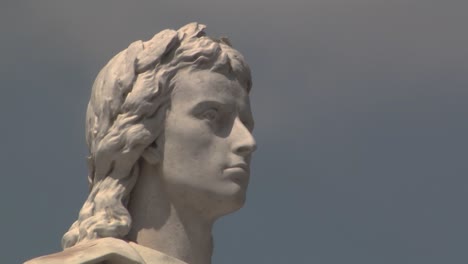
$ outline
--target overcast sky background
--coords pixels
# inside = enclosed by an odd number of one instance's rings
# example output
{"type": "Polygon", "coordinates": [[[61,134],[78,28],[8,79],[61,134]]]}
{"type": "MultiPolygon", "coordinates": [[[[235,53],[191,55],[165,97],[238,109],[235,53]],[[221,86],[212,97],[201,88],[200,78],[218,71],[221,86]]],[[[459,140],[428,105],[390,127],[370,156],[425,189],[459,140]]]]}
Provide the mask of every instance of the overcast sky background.
{"type": "Polygon", "coordinates": [[[33,257],[59,251],[61,236],[76,218],[87,193],[84,129],[85,110],[94,78],[111,57],[137,39],[146,40],[164,28],[178,28],[193,20],[206,24],[208,35],[228,36],[235,47],[243,53],[252,68],[254,83],[251,97],[256,123],[255,135],[259,146],[254,158],[247,204],[242,210],[219,221],[216,226],[214,263],[231,264],[248,263],[393,264],[413,264],[468,263],[468,119],[468,0],[322,0],[142,1],[3,1],[0,5],[0,78],[1,84],[0,107],[2,150],[0,156],[3,182],[0,186],[0,222],[2,229],[0,263],[19,263],[33,257]]]}

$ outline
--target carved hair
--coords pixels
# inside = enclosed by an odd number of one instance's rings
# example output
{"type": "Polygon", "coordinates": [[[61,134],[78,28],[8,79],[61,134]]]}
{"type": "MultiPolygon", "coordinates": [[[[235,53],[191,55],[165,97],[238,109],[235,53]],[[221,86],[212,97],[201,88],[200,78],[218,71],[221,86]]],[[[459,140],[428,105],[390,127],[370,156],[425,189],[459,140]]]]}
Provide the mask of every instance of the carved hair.
{"type": "Polygon", "coordinates": [[[226,39],[217,40],[207,37],[204,31],[205,25],[191,23],[177,30],[163,30],[147,42],[136,41],[125,50],[116,55],[99,73],[94,83],[86,117],[86,139],[90,154],[89,159],[89,177],[90,193],[79,213],[78,220],[74,222],[62,239],[62,247],[67,248],[84,241],[105,237],[125,238],[131,227],[131,217],[126,207],[131,193],[139,174],[139,161],[145,149],[152,144],[157,144],[158,138],[163,131],[166,112],[170,107],[170,96],[174,86],[172,80],[179,70],[186,68],[197,70],[208,70],[225,74],[234,74],[249,92],[251,85],[251,77],[249,68],[241,54],[232,48],[226,39]]]}

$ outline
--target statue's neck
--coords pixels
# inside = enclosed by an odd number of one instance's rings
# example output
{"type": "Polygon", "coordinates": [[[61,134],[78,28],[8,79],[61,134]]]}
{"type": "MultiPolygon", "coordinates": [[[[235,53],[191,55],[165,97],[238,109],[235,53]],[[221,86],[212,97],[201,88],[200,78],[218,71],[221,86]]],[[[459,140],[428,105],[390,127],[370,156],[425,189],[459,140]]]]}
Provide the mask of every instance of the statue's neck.
{"type": "Polygon", "coordinates": [[[161,188],[162,184],[157,180],[161,178],[149,173],[154,171],[146,171],[142,168],[139,179],[132,193],[128,207],[132,218],[132,228],[126,238],[138,244],[158,251],[191,264],[211,264],[211,259],[213,246],[212,233],[213,222],[202,218],[200,215],[170,201],[165,191],[161,188]]]}

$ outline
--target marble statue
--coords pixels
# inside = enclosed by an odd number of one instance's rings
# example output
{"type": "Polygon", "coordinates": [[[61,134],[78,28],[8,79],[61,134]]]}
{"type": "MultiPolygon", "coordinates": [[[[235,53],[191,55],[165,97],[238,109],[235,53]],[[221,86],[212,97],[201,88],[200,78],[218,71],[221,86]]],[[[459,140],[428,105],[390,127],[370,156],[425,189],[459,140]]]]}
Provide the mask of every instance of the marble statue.
{"type": "Polygon", "coordinates": [[[220,217],[240,209],[245,202],[246,190],[249,180],[251,154],[257,148],[252,132],[254,126],[249,101],[249,92],[251,88],[251,76],[249,68],[241,54],[233,48],[226,38],[216,39],[206,36],[203,24],[191,23],[177,30],[163,30],[147,42],[137,41],[115,56],[99,73],[94,83],[86,117],[86,139],[89,149],[89,177],[90,193],[79,213],[78,218],[62,238],[63,251],[31,260],[25,264],[87,263],[144,264],[186,263],[195,264],[210,264],[213,247],[212,230],[214,222],[220,217]]]}

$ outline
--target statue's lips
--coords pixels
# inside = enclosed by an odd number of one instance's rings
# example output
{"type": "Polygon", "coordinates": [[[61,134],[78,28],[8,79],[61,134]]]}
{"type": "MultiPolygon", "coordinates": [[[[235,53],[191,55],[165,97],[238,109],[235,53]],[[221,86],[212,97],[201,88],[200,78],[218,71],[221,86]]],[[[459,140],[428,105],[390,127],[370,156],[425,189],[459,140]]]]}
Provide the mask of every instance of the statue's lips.
{"type": "Polygon", "coordinates": [[[243,186],[246,186],[248,182],[249,178],[249,169],[248,165],[244,164],[240,164],[228,167],[224,170],[224,172],[225,176],[229,179],[243,186]]]}

